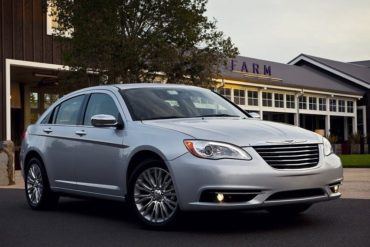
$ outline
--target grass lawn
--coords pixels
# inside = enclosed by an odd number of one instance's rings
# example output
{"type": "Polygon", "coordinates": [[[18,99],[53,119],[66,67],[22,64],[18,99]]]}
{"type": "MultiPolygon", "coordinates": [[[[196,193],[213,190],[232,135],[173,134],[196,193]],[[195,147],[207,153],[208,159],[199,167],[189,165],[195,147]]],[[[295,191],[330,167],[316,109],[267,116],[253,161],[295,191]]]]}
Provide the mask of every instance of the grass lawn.
{"type": "Polygon", "coordinates": [[[343,165],[343,167],[348,168],[370,168],[370,154],[352,154],[350,155],[340,155],[343,165]]]}

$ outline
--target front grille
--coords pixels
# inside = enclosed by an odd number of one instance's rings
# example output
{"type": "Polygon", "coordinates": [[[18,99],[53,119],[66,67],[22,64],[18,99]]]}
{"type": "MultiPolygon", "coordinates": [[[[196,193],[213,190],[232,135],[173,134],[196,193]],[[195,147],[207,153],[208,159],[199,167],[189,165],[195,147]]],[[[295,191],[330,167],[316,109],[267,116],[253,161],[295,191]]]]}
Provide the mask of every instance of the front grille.
{"type": "Polygon", "coordinates": [[[306,168],[313,167],[317,165],[319,161],[319,151],[318,144],[298,144],[296,145],[281,145],[259,146],[255,146],[254,148],[261,157],[271,166],[278,169],[293,169],[306,168]]]}

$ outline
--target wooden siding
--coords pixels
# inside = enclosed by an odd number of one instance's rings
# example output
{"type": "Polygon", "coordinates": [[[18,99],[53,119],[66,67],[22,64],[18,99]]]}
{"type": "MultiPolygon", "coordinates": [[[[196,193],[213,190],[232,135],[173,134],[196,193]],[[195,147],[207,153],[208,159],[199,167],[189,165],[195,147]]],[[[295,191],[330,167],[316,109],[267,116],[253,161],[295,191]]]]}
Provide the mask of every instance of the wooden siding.
{"type": "Polygon", "coordinates": [[[46,26],[46,14],[43,9],[42,0],[0,0],[0,59],[0,103],[1,107],[0,114],[0,141],[6,137],[5,122],[5,58],[39,62],[61,64],[61,48],[53,36],[47,35],[46,26]]]}

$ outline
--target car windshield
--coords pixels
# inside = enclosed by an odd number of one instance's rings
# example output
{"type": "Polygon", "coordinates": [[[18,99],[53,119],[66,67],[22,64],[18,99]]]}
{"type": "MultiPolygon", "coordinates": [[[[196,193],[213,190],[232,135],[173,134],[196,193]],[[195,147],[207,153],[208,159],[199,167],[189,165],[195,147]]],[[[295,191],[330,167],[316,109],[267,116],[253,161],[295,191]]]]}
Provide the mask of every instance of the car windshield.
{"type": "Polygon", "coordinates": [[[151,120],[160,119],[183,118],[212,117],[238,117],[247,118],[247,115],[222,97],[209,90],[192,88],[170,88],[159,87],[155,88],[146,88],[124,89],[120,91],[128,107],[133,120],[151,120]]]}

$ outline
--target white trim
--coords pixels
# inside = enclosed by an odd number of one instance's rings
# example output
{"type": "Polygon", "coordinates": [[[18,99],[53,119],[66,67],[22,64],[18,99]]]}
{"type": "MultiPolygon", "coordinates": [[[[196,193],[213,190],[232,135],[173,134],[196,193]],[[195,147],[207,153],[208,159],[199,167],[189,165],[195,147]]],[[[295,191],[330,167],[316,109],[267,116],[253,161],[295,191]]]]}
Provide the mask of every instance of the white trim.
{"type": "Polygon", "coordinates": [[[362,105],[364,106],[358,106],[356,110],[354,107],[354,111],[358,112],[357,111],[357,109],[361,109],[362,111],[363,127],[363,132],[364,136],[368,137],[367,136],[367,126],[366,111],[366,106],[362,105]]]}
{"type": "Polygon", "coordinates": [[[294,65],[300,61],[301,60],[308,62],[312,64],[330,72],[334,74],[344,78],[351,81],[368,89],[370,89],[370,85],[358,79],[330,67],[314,60],[305,56],[306,55],[301,55],[296,58],[287,64],[294,65]]]}
{"type": "Polygon", "coordinates": [[[266,89],[277,89],[294,92],[302,92],[319,94],[324,95],[347,97],[351,98],[360,99],[363,97],[359,95],[345,94],[340,93],[328,92],[320,91],[307,89],[292,87],[287,87],[270,85],[253,83],[230,80],[224,79],[216,79],[217,82],[233,84],[238,85],[249,86],[266,89]]]}
{"type": "Polygon", "coordinates": [[[5,96],[6,104],[5,102],[6,120],[6,140],[11,140],[11,66],[23,67],[28,68],[39,68],[43,69],[60,70],[69,70],[71,69],[67,66],[52,64],[35,62],[25,61],[23,60],[5,59],[5,92],[5,96]]]}

